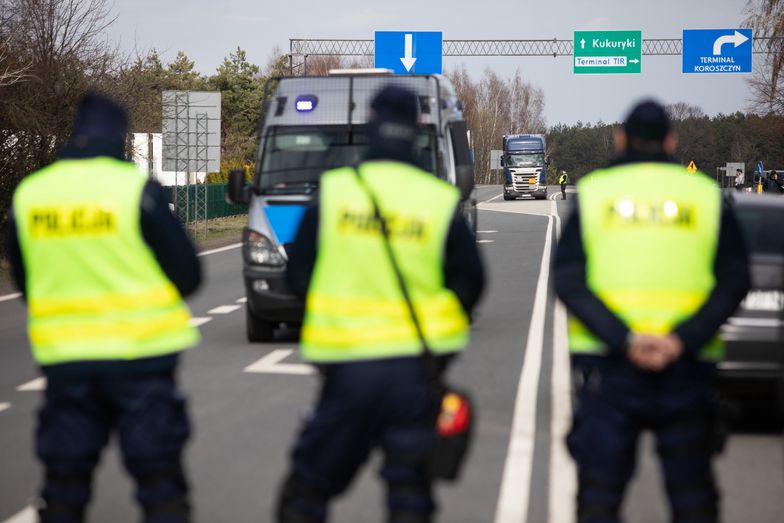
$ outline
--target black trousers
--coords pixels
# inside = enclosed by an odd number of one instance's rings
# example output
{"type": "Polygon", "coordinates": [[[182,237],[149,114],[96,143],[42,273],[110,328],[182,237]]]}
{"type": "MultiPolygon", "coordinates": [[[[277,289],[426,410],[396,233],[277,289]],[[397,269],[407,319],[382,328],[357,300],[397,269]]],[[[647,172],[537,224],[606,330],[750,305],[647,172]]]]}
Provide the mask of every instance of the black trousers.
{"type": "Polygon", "coordinates": [[[191,432],[184,399],[178,391],[172,371],[156,374],[103,376],[87,378],[49,378],[38,422],[36,437],[36,453],[46,469],[41,495],[44,506],[40,512],[42,523],[73,523],[83,521],[91,490],[92,475],[111,433],[116,431],[127,471],[134,479],[137,486],[136,497],[143,510],[145,523],[180,523],[189,521],[188,489],[181,463],[182,449],[191,432]]]}
{"type": "Polygon", "coordinates": [[[373,449],[377,447],[383,450],[385,458],[380,473],[387,486],[387,507],[388,521],[396,523],[428,523],[435,509],[427,463],[434,440],[436,400],[425,376],[423,363],[420,357],[412,357],[325,365],[323,386],[314,412],[306,421],[292,452],[292,469],[281,491],[278,506],[277,521],[283,523],[322,523],[328,519],[328,501],[344,492],[373,449]]]}
{"type": "Polygon", "coordinates": [[[575,367],[575,376],[580,380],[574,424],[566,442],[578,468],[577,523],[618,523],[625,489],[634,472],[639,434],[644,430],[650,430],[655,434],[671,512],[671,520],[675,523],[716,523],[718,519],[718,493],[715,486],[711,460],[719,445],[715,437],[716,411],[710,385],[710,369],[682,362],[663,374],[646,373],[635,368],[626,360],[616,359],[598,367],[575,367]]]}

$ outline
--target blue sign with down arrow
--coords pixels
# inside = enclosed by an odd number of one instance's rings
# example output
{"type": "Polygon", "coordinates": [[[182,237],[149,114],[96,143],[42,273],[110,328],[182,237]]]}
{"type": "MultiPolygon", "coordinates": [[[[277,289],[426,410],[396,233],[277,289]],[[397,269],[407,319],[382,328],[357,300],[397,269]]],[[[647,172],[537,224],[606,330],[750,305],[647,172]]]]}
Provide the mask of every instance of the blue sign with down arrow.
{"type": "Polygon", "coordinates": [[[390,69],[397,74],[405,75],[422,74],[442,74],[442,32],[384,31],[376,31],[375,36],[375,67],[390,69]]]}

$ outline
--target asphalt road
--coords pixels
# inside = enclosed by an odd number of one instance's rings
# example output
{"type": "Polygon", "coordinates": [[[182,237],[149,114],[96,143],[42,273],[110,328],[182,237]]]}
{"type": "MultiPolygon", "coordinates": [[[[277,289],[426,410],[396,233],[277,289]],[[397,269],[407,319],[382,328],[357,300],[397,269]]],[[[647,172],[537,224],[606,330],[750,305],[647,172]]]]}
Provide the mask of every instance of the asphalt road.
{"type": "MultiPolygon", "coordinates": [[[[474,391],[479,411],[479,428],[465,474],[459,484],[439,486],[440,521],[452,523],[567,523],[572,521],[574,472],[562,444],[562,434],[568,429],[570,409],[564,315],[549,291],[549,254],[555,246],[560,220],[569,214],[568,201],[502,201],[499,187],[479,187],[479,239],[489,273],[489,286],[472,329],[472,345],[451,370],[451,381],[474,391]]],[[[240,251],[235,247],[203,256],[208,281],[189,304],[204,336],[201,345],[185,355],[180,378],[189,400],[196,433],[186,452],[197,518],[201,522],[271,522],[271,509],[293,437],[313,399],[319,381],[297,357],[294,331],[282,331],[274,344],[252,345],[245,341],[240,251]]],[[[24,306],[18,299],[0,299],[0,523],[26,523],[34,520],[28,507],[42,473],[33,456],[32,432],[42,384],[29,354],[24,328],[24,306]]],[[[723,512],[725,522],[779,522],[784,514],[784,466],[781,435],[770,429],[744,428],[732,435],[726,452],[717,462],[724,499],[723,512]]],[[[132,502],[132,486],[122,469],[114,442],[105,453],[96,480],[89,521],[127,523],[138,521],[138,513],[132,502]]],[[[666,522],[667,511],[650,442],[646,438],[641,447],[638,473],[624,508],[630,523],[666,522]]],[[[355,482],[348,494],[333,504],[333,522],[383,522],[383,491],[376,475],[379,463],[376,456],[355,482]]]]}

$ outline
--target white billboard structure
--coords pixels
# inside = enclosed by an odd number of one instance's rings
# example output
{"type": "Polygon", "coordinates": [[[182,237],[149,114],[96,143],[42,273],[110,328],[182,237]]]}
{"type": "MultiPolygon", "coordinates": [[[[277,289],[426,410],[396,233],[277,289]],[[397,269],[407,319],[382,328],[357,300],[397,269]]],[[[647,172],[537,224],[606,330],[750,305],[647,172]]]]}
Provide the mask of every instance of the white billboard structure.
{"type": "Polygon", "coordinates": [[[499,170],[502,168],[501,163],[501,159],[503,155],[503,150],[490,150],[490,170],[499,170]]]}
{"type": "Polygon", "coordinates": [[[200,91],[162,91],[162,171],[174,171],[175,205],[179,216],[187,223],[193,221],[207,220],[207,202],[206,173],[220,171],[220,159],[221,93],[200,91]]]}

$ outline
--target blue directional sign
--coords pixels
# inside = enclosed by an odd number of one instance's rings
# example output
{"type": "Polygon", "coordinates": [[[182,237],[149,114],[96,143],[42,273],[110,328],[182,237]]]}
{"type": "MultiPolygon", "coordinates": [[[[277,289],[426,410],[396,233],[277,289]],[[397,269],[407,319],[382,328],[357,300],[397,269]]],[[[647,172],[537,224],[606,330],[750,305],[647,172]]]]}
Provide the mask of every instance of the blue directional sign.
{"type": "Polygon", "coordinates": [[[418,74],[442,74],[442,32],[384,31],[376,31],[375,36],[375,67],[391,69],[397,74],[405,75],[418,74]]]}
{"type": "Polygon", "coordinates": [[[683,38],[682,73],[752,73],[752,29],[721,29],[695,30],[683,29],[683,38]]]}

